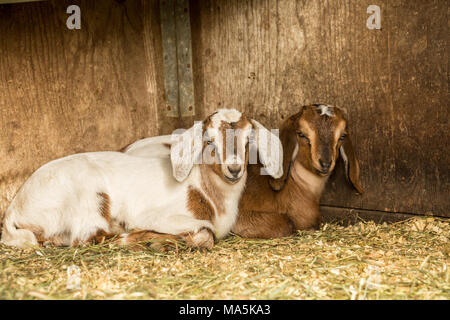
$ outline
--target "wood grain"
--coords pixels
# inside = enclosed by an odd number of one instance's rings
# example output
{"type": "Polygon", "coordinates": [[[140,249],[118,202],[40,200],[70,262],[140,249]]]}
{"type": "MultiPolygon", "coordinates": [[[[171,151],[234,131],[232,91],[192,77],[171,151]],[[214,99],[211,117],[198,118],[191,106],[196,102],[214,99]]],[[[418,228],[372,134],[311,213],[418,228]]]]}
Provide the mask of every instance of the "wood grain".
{"type": "Polygon", "coordinates": [[[0,5],[0,155],[2,162],[0,169],[0,213],[4,211],[18,188],[33,171],[48,161],[74,153],[103,150],[116,150],[140,138],[158,134],[157,108],[162,99],[160,68],[161,64],[160,35],[158,20],[159,12],[154,8],[158,1],[116,1],[102,0],[84,1],[48,1],[22,4],[0,5]],[[69,30],[66,26],[66,7],[75,3],[81,7],[82,30],[69,30]]]}
{"type": "Polygon", "coordinates": [[[341,224],[346,226],[354,224],[363,221],[372,221],[378,224],[385,223],[393,223],[419,217],[414,214],[397,213],[393,214],[392,212],[376,211],[372,210],[360,209],[347,208],[324,206],[320,206],[321,216],[321,223],[336,223],[341,224]]]}
{"type": "Polygon", "coordinates": [[[0,5],[0,158],[0,213],[4,210],[18,188],[35,169],[53,159],[77,152],[118,149],[142,137],[169,133],[178,127],[190,127],[195,119],[202,119],[217,108],[232,107],[245,111],[268,127],[275,128],[301,105],[321,102],[348,108],[353,139],[359,156],[365,195],[358,196],[348,187],[340,170],[332,177],[322,201],[324,206],[354,208],[378,212],[450,216],[449,184],[448,62],[447,37],[448,13],[446,0],[380,0],[382,30],[366,29],[367,7],[373,2],[368,0],[317,1],[295,0],[190,0],[196,116],[176,119],[165,117],[164,82],[159,3],[152,0],[129,1],[125,0],[55,0],[31,3],[0,5]],[[78,4],[82,12],[82,30],[67,30],[65,23],[68,16],[65,11],[69,4],[78,4]]]}
{"type": "Polygon", "coordinates": [[[348,108],[353,138],[360,161],[363,185],[366,191],[363,196],[357,196],[347,187],[341,173],[336,171],[321,202],[327,205],[383,211],[428,214],[450,217],[449,186],[448,83],[447,20],[447,0],[424,1],[412,0],[378,1],[382,14],[382,30],[370,30],[366,28],[367,8],[373,1],[363,0],[323,1],[265,0],[245,1],[204,0],[192,2],[192,26],[200,33],[193,37],[194,67],[196,82],[196,105],[208,113],[220,107],[235,108],[245,111],[269,127],[277,127],[285,117],[295,112],[300,105],[315,103],[328,103],[348,108]]]}

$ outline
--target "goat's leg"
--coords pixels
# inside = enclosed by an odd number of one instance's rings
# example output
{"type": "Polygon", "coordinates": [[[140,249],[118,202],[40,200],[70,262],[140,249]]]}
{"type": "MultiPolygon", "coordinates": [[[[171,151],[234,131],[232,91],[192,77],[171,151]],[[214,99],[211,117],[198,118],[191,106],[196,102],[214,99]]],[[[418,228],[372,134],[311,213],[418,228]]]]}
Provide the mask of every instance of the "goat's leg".
{"type": "Polygon", "coordinates": [[[317,206],[306,207],[306,206],[302,208],[294,209],[289,210],[287,214],[289,218],[292,222],[295,230],[318,230],[320,226],[320,221],[321,221],[319,209],[317,204],[317,206]]]}
{"type": "Polygon", "coordinates": [[[293,223],[286,214],[263,212],[245,211],[241,211],[238,216],[237,220],[232,230],[235,233],[245,238],[261,238],[265,239],[283,237],[289,236],[293,234],[295,230],[293,223]]]}
{"type": "Polygon", "coordinates": [[[171,248],[176,241],[185,241],[189,247],[211,249],[214,244],[214,233],[210,230],[214,230],[214,227],[210,221],[197,219],[189,215],[172,214],[153,221],[151,226],[143,226],[142,229],[135,229],[128,233],[121,234],[117,240],[117,244],[126,245],[135,244],[134,247],[139,247],[136,243],[148,241],[152,241],[151,247],[162,251],[166,251],[171,248]]]}
{"type": "Polygon", "coordinates": [[[210,220],[200,220],[188,215],[171,215],[166,218],[159,231],[179,235],[186,243],[189,247],[211,249],[214,244],[214,232],[213,234],[214,227],[210,220]],[[166,228],[168,227],[167,231],[163,229],[166,228]]]}
{"type": "Polygon", "coordinates": [[[211,249],[214,244],[214,235],[210,229],[205,228],[195,232],[187,232],[175,235],[170,234],[166,234],[145,230],[136,230],[125,234],[121,234],[115,242],[121,245],[132,245],[132,248],[136,250],[143,247],[138,245],[139,243],[151,241],[150,248],[160,251],[165,252],[174,247],[174,244],[179,241],[185,241],[186,245],[193,248],[200,248],[211,249]]]}
{"type": "Polygon", "coordinates": [[[132,250],[137,250],[145,248],[139,244],[145,242],[150,242],[150,244],[146,244],[151,248],[163,252],[170,250],[174,245],[178,241],[182,240],[182,237],[178,235],[165,234],[147,230],[135,230],[131,232],[119,235],[115,242],[116,244],[131,246],[132,250]]]}
{"type": "Polygon", "coordinates": [[[198,248],[204,248],[210,250],[214,245],[214,235],[212,231],[209,229],[205,228],[195,233],[186,233],[181,235],[184,240],[189,247],[198,248]]]}

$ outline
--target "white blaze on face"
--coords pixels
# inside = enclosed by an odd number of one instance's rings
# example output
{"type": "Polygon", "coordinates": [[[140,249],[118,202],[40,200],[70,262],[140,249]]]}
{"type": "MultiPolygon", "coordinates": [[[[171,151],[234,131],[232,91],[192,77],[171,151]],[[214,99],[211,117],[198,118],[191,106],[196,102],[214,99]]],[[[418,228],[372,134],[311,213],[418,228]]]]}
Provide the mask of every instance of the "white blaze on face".
{"type": "Polygon", "coordinates": [[[218,129],[219,129],[221,125],[221,122],[224,121],[230,123],[237,122],[241,119],[242,113],[234,109],[220,109],[211,117],[212,127],[218,129]]]}
{"type": "Polygon", "coordinates": [[[317,107],[320,112],[321,112],[320,114],[321,116],[325,115],[331,117],[335,116],[334,115],[334,111],[333,109],[334,107],[330,105],[320,105],[317,107]]]}
{"type": "MultiPolygon", "coordinates": [[[[225,142],[227,147],[234,143],[234,131],[229,129],[226,131],[233,131],[233,132],[225,132],[225,135],[220,129],[222,122],[233,123],[237,122],[241,119],[242,113],[234,109],[219,109],[211,118],[211,126],[206,131],[206,135],[208,136],[209,140],[213,140],[217,152],[215,153],[218,155],[220,163],[236,162],[236,158],[232,156],[232,158],[224,159],[223,149],[224,151],[224,144],[225,142]]],[[[209,152],[206,152],[207,158],[209,152]]],[[[214,160],[212,159],[208,159],[209,161],[214,160]]],[[[232,147],[227,149],[233,149],[232,147]]]]}
{"type": "Polygon", "coordinates": [[[252,132],[252,126],[249,122],[243,128],[227,129],[226,132],[226,147],[225,164],[238,164],[242,165],[245,163],[246,153],[246,147],[249,137],[252,132]]]}

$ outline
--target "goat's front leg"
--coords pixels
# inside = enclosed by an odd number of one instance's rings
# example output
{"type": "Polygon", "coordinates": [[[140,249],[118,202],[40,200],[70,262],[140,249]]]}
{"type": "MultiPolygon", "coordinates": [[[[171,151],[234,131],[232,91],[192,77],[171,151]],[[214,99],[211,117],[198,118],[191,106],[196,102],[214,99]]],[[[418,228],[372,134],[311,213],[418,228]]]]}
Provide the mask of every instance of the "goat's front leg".
{"type": "Polygon", "coordinates": [[[204,248],[210,250],[214,245],[214,235],[212,231],[209,229],[205,228],[195,233],[188,233],[181,235],[186,243],[189,247],[198,248],[204,248]]]}
{"type": "Polygon", "coordinates": [[[166,251],[171,247],[173,247],[173,243],[177,241],[185,241],[188,247],[211,249],[214,245],[214,235],[213,231],[214,227],[209,220],[201,220],[185,215],[172,215],[156,222],[153,226],[148,229],[158,229],[158,232],[147,230],[134,230],[129,233],[121,234],[117,242],[123,245],[128,245],[146,241],[150,241],[154,242],[150,246],[161,251],[166,251]]]}
{"type": "Polygon", "coordinates": [[[317,205],[308,207],[306,206],[298,208],[299,207],[293,208],[289,208],[287,212],[288,217],[292,222],[294,226],[295,230],[318,230],[320,226],[320,216],[319,207],[320,206],[317,205]]]}
{"type": "Polygon", "coordinates": [[[211,249],[214,245],[214,234],[213,230],[215,229],[211,221],[207,220],[203,220],[197,219],[192,216],[188,215],[173,215],[166,218],[165,224],[168,228],[166,232],[173,234],[177,234],[179,236],[185,241],[188,246],[195,248],[202,248],[211,249]]]}
{"type": "Polygon", "coordinates": [[[173,247],[176,242],[182,240],[182,238],[176,235],[166,234],[156,232],[148,230],[138,230],[138,229],[130,232],[119,235],[115,242],[120,245],[124,245],[129,246],[134,250],[140,250],[144,248],[144,247],[138,244],[145,242],[150,242],[149,247],[158,251],[165,252],[169,250],[173,247]]]}
{"type": "Polygon", "coordinates": [[[195,232],[188,232],[176,235],[160,233],[147,230],[136,230],[129,233],[122,234],[117,238],[115,242],[121,245],[133,246],[131,247],[136,250],[142,247],[137,244],[151,241],[150,247],[161,252],[165,252],[171,249],[177,241],[185,241],[188,247],[211,249],[214,245],[214,235],[210,229],[205,228],[195,232]]]}

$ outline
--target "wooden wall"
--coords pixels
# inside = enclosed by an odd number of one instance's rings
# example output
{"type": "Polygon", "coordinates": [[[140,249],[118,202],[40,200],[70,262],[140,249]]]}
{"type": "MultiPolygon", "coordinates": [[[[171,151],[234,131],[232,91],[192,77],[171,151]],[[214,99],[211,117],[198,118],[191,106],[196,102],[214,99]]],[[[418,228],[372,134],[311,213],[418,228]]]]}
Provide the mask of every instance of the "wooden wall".
{"type": "Polygon", "coordinates": [[[0,165],[0,213],[4,210],[17,189],[34,170],[50,160],[77,152],[100,150],[115,150],[141,137],[167,133],[178,127],[187,127],[219,107],[232,107],[245,111],[269,127],[277,128],[284,118],[297,111],[299,106],[310,103],[328,103],[345,107],[349,110],[352,133],[359,157],[365,194],[359,197],[347,187],[339,170],[332,179],[323,198],[324,211],[337,212],[365,211],[373,215],[402,216],[396,213],[450,216],[449,203],[448,67],[447,36],[448,14],[446,0],[352,0],[332,1],[258,0],[191,0],[191,14],[193,61],[197,116],[173,120],[165,116],[159,5],[157,0],[52,0],[41,2],[0,6],[0,165]],[[66,7],[72,4],[80,5],[82,13],[82,30],[66,29],[66,7]],[[382,13],[382,30],[366,29],[367,7],[371,4],[380,5],[382,13]]]}
{"type": "Polygon", "coordinates": [[[366,191],[363,196],[355,195],[345,184],[342,174],[337,172],[323,198],[324,209],[336,207],[363,209],[373,213],[394,212],[450,216],[449,179],[448,52],[448,13],[446,0],[353,0],[331,1],[257,0],[252,1],[232,0],[197,0],[191,4],[197,105],[203,106],[204,113],[208,113],[219,107],[236,107],[249,113],[268,126],[277,127],[282,119],[295,112],[300,105],[311,103],[328,103],[347,108],[362,172],[362,183],[366,191]],[[370,30],[366,27],[367,7],[374,3],[381,7],[382,30],[370,30]]]}
{"type": "Polygon", "coordinates": [[[124,1],[102,0],[66,1],[56,0],[19,4],[0,5],[0,212],[3,212],[18,188],[33,171],[50,160],[78,152],[105,150],[117,150],[139,138],[158,134],[157,107],[163,104],[162,74],[159,70],[162,63],[158,1],[124,1]],[[67,15],[66,8],[73,3],[81,7],[82,30],[69,30],[66,26],[67,15]]]}

